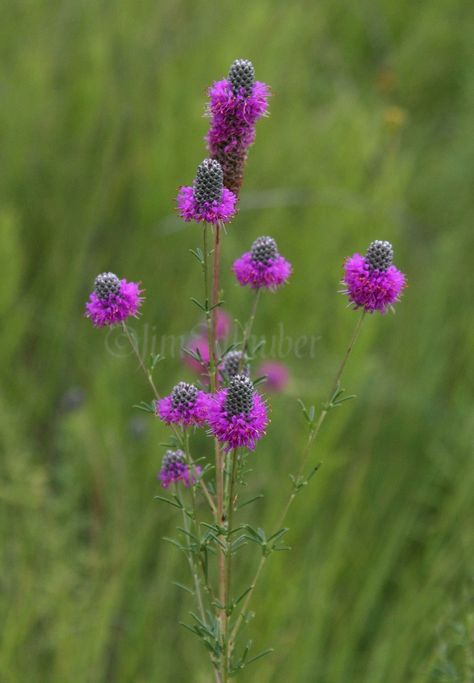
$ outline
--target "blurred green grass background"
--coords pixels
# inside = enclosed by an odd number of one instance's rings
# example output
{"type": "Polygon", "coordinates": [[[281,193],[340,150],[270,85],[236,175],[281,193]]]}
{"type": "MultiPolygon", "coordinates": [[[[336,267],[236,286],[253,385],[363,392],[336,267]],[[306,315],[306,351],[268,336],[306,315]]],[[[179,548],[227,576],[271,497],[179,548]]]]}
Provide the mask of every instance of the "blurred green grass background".
{"type": "MultiPolygon", "coordinates": [[[[273,645],[278,651],[247,670],[244,680],[302,683],[472,681],[472,606],[474,482],[472,393],[474,330],[472,321],[474,37],[474,7],[465,0],[356,2],[255,0],[251,3],[131,0],[24,0],[0,4],[1,101],[0,248],[1,371],[0,416],[1,637],[0,680],[4,683],[159,683],[210,680],[204,651],[176,622],[186,617],[189,601],[170,581],[187,576],[182,558],[160,539],[174,527],[174,516],[154,501],[164,429],[131,407],[150,394],[132,359],[121,352],[120,340],[95,329],[83,319],[83,306],[96,273],[108,269],[144,283],[148,295],[137,333],[148,323],[156,337],[185,334],[199,319],[188,298],[200,287],[200,273],[187,249],[198,245],[200,230],[173,219],[176,187],[190,181],[203,156],[205,86],[224,75],[234,57],[252,58],[259,78],[272,85],[271,118],[260,123],[248,166],[240,212],[224,242],[224,260],[227,309],[244,320],[250,295],[236,288],[228,271],[232,260],[260,234],[271,233],[294,266],[293,282],[278,295],[265,297],[255,331],[271,336],[282,325],[286,336],[317,335],[315,358],[291,358],[292,389],[273,400],[272,426],[255,459],[254,488],[267,494],[255,513],[271,527],[297,460],[305,430],[295,398],[321,402],[356,319],[338,292],[343,258],[378,238],[393,241],[398,266],[407,273],[410,285],[394,316],[368,318],[344,383],[359,398],[329,417],[313,457],[324,465],[289,517],[291,552],[271,559],[254,604],[257,614],[249,629],[258,650],[273,645]]],[[[184,373],[178,357],[159,365],[158,382],[165,390],[184,373]]]]}

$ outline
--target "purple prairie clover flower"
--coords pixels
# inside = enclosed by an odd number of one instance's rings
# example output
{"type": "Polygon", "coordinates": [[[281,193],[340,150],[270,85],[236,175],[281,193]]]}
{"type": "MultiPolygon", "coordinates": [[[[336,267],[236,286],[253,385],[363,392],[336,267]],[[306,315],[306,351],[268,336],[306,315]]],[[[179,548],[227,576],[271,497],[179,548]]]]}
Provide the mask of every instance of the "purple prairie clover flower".
{"type": "Polygon", "coordinates": [[[200,476],[202,469],[198,466],[195,467],[194,474],[186,462],[185,453],[181,450],[167,450],[163,458],[161,469],[158,476],[163,488],[167,489],[173,483],[183,482],[186,487],[193,485],[196,481],[196,477],[200,476]]]}
{"type": "Polygon", "coordinates": [[[280,362],[271,360],[263,362],[257,371],[258,376],[265,376],[266,378],[264,386],[267,391],[274,393],[278,393],[284,391],[288,384],[289,380],[289,371],[286,365],[280,362]]]}
{"type": "Polygon", "coordinates": [[[215,224],[219,222],[227,223],[235,216],[237,198],[230,190],[223,185],[223,172],[220,163],[213,159],[205,159],[198,167],[193,186],[182,186],[179,191],[177,199],[178,210],[184,221],[205,222],[215,224]]]}
{"type": "Polygon", "coordinates": [[[240,191],[248,149],[255,141],[255,123],[267,113],[270,90],[266,84],[255,80],[254,66],[249,60],[237,59],[232,64],[227,78],[216,82],[209,88],[209,103],[207,112],[211,119],[211,124],[206,139],[210,155],[219,161],[224,171],[224,184],[236,194],[240,191]]]}
{"type": "Polygon", "coordinates": [[[268,423],[267,408],[261,396],[256,392],[250,379],[244,375],[236,375],[231,379],[227,388],[220,390],[209,398],[208,411],[208,422],[212,433],[224,446],[225,452],[236,448],[243,447],[253,450],[257,441],[263,437],[268,423]]]}
{"type": "Polygon", "coordinates": [[[369,245],[365,257],[357,253],[345,260],[343,283],[345,287],[344,291],[355,308],[363,308],[367,312],[379,311],[383,314],[398,300],[403,289],[406,285],[406,276],[392,264],[393,258],[393,248],[389,242],[377,240],[369,245]]]}
{"type": "Polygon", "coordinates": [[[161,420],[167,424],[179,424],[183,426],[188,426],[193,425],[200,426],[204,424],[207,414],[208,395],[192,384],[184,382],[179,382],[173,389],[171,394],[157,401],[155,406],[157,415],[161,420]]]}
{"type": "Polygon", "coordinates": [[[276,242],[272,237],[264,236],[256,239],[253,244],[250,252],[246,252],[238,259],[233,263],[233,270],[239,283],[243,286],[249,285],[254,289],[266,288],[272,290],[276,289],[287,281],[292,271],[291,264],[279,254],[276,242]]]}
{"type": "Polygon", "coordinates": [[[122,322],[131,316],[136,316],[143,300],[141,296],[142,292],[138,283],[128,282],[124,279],[120,279],[114,274],[110,272],[105,272],[96,277],[93,290],[86,305],[86,315],[93,323],[97,327],[111,326],[122,322]]]}

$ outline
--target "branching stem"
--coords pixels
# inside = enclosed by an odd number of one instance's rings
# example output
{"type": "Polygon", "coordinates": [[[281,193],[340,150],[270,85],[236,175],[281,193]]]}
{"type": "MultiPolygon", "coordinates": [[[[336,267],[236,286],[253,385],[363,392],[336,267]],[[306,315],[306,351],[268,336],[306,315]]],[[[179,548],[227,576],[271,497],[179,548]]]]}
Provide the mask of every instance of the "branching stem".
{"type": "MultiPolygon", "coordinates": [[[[364,310],[358,319],[350,341],[335,376],[328,399],[322,410],[316,423],[311,427],[306,444],[302,453],[302,459],[298,475],[296,481],[303,476],[311,452],[310,450],[320,431],[322,425],[331,407],[331,400],[339,388],[341,379],[349,357],[357,340],[365,315],[364,310]]],[[[231,652],[234,646],[235,641],[250,604],[257,583],[268,558],[268,555],[263,555],[259,563],[250,588],[232,630],[229,645],[231,652]]],[[[292,491],[285,506],[276,526],[276,530],[282,528],[284,522],[298,491],[293,487],[292,491]]]]}

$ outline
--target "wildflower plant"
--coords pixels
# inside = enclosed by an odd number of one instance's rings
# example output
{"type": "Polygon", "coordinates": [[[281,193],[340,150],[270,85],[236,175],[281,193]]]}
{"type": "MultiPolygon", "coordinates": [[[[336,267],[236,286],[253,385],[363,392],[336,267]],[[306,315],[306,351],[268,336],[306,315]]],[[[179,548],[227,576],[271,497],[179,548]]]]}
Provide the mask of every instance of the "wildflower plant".
{"type": "Polygon", "coordinates": [[[253,654],[246,632],[252,613],[249,609],[267,561],[277,552],[286,550],[287,515],[295,499],[306,487],[320,465],[314,462],[313,446],[329,412],[352,397],[346,396],[340,381],[367,312],[383,314],[397,302],[405,285],[405,277],[393,264],[393,247],[386,241],[373,240],[363,256],[356,252],[343,263],[343,290],[353,308],[360,309],[353,332],[325,401],[319,409],[299,402],[308,427],[306,441],[301,445],[298,471],[290,476],[291,484],[282,505],[281,513],[273,528],[265,530],[251,522],[251,503],[262,496],[247,500],[241,498],[249,475],[249,460],[258,468],[257,448],[270,426],[270,399],[261,392],[262,385],[274,399],[289,381],[288,371],[280,362],[267,362],[259,369],[267,376],[259,379],[251,364],[257,354],[250,342],[261,293],[266,291],[273,295],[290,280],[292,268],[271,236],[257,237],[250,249],[234,261],[233,272],[239,284],[250,288],[249,315],[236,342],[225,348],[224,341],[229,329],[229,318],[222,310],[221,251],[226,226],[235,216],[248,150],[255,140],[256,124],[268,111],[269,86],[255,80],[254,66],[247,60],[236,60],[230,67],[228,77],[211,85],[207,110],[210,120],[207,142],[209,157],[199,164],[193,185],[180,187],[177,200],[178,211],[184,221],[195,223],[203,244],[191,251],[202,273],[202,296],[190,298],[205,316],[205,328],[189,342],[184,358],[199,374],[199,386],[180,381],[167,393],[160,391],[153,377],[160,357],[143,358],[126,319],[137,316],[143,300],[140,286],[107,272],[97,276],[85,313],[97,327],[121,325],[153,392],[153,402],[142,405],[169,428],[170,435],[157,477],[164,491],[155,498],[177,510],[182,518],[174,544],[185,555],[190,572],[191,587],[184,587],[196,604],[185,627],[202,642],[209,656],[216,683],[224,683],[271,650],[253,654]],[[235,568],[243,554],[255,549],[258,555],[251,582],[240,587],[235,580],[235,568]],[[208,449],[201,447],[206,440],[194,438],[199,430],[207,437],[208,449]]]}

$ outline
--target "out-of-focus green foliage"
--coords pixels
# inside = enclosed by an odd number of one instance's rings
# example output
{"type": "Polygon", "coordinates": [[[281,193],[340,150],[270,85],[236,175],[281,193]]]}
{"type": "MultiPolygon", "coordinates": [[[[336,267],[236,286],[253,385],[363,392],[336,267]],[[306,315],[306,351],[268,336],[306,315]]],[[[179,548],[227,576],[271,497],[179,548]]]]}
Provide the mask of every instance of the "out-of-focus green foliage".
{"type": "MultiPolygon", "coordinates": [[[[264,297],[256,329],[259,335],[316,336],[314,357],[289,355],[293,381],[287,395],[273,398],[272,427],[254,459],[254,488],[267,494],[256,512],[271,527],[296,464],[305,426],[295,398],[320,403],[356,320],[338,291],[343,258],[378,238],[393,241],[398,266],[407,273],[410,285],[395,315],[369,317],[346,376],[345,386],[359,397],[330,415],[313,457],[324,464],[293,508],[289,520],[292,552],[271,558],[254,604],[258,615],[249,627],[257,651],[273,644],[277,653],[255,664],[252,676],[261,683],[393,683],[473,680],[469,640],[452,631],[453,620],[472,630],[471,608],[465,598],[474,566],[472,522],[474,512],[472,275],[474,187],[474,9],[466,0],[352,2],[255,0],[251,3],[168,0],[44,0],[0,3],[1,106],[0,243],[0,368],[1,682],[6,683],[174,683],[210,680],[205,653],[178,624],[190,605],[170,580],[186,576],[183,559],[160,539],[175,525],[172,510],[153,502],[165,431],[153,418],[137,412],[131,405],[151,398],[145,382],[117,337],[94,329],[81,315],[95,273],[109,269],[144,283],[148,295],[142,319],[133,326],[141,336],[183,335],[199,321],[189,297],[200,285],[200,271],[188,250],[199,244],[200,228],[182,225],[173,215],[177,185],[189,182],[203,156],[205,88],[238,56],[253,59],[258,77],[272,85],[271,117],[259,124],[256,146],[251,151],[240,213],[223,241],[227,309],[244,320],[250,304],[249,293],[235,287],[228,266],[258,235],[271,233],[294,266],[293,282],[279,294],[264,297]]],[[[157,381],[166,391],[180,375],[191,377],[167,340],[168,360],[157,367],[157,381]]]]}

